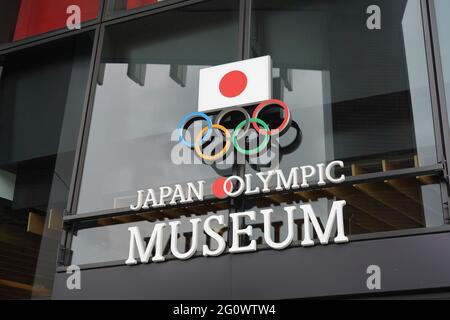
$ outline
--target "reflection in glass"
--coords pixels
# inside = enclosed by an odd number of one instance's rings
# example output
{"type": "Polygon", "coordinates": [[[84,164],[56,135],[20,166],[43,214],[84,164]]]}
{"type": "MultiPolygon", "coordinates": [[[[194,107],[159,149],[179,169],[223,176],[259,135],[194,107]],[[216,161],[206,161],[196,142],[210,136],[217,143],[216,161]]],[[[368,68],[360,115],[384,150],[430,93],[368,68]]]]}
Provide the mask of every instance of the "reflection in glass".
{"type": "Polygon", "coordinates": [[[123,12],[136,9],[150,6],[161,2],[168,1],[166,0],[107,0],[108,2],[108,14],[111,15],[121,12],[123,12]]]}
{"type": "MultiPolygon", "coordinates": [[[[382,0],[373,2],[361,1],[295,1],[255,0],[253,11],[252,42],[252,56],[272,55],[274,67],[273,74],[274,97],[283,100],[291,109],[294,123],[298,124],[303,134],[302,142],[296,149],[283,155],[280,167],[288,170],[294,166],[328,162],[338,159],[345,161],[347,174],[352,175],[431,165],[436,163],[436,156],[429,87],[419,0],[389,1],[382,0]],[[375,3],[383,9],[383,24],[381,30],[368,30],[366,26],[366,7],[375,3]]],[[[281,145],[286,145],[295,138],[295,131],[293,127],[281,140],[281,145]]],[[[269,122],[281,117],[271,114],[264,118],[269,122]]],[[[253,166],[253,170],[262,170],[253,166]]]]}
{"type": "MultiPolygon", "coordinates": [[[[200,218],[203,223],[211,215],[224,215],[225,226],[215,222],[211,223],[213,230],[219,234],[226,240],[228,239],[227,231],[229,207],[228,203],[216,203],[203,206],[183,209],[169,209],[158,212],[148,212],[135,215],[101,219],[80,225],[73,240],[72,250],[74,251],[72,263],[78,265],[103,262],[109,262],[118,261],[124,264],[129,254],[130,233],[127,228],[134,227],[139,227],[144,240],[148,241],[155,224],[163,222],[167,224],[172,221],[180,221],[178,244],[178,248],[181,253],[187,252],[191,248],[192,226],[189,219],[200,218]]],[[[204,233],[199,234],[198,251],[201,255],[203,245],[207,244],[211,250],[217,249],[217,242],[204,233]]],[[[164,256],[170,260],[170,229],[168,226],[164,232],[164,256]]]]}
{"type": "MultiPolygon", "coordinates": [[[[348,203],[344,208],[344,221],[346,235],[356,235],[410,229],[416,229],[440,226],[444,224],[439,178],[426,176],[392,180],[326,188],[320,190],[302,191],[279,195],[271,195],[261,198],[245,200],[245,211],[253,210],[257,211],[264,208],[271,208],[275,211],[272,215],[272,239],[277,242],[282,242],[287,236],[287,229],[286,214],[282,207],[289,206],[297,206],[301,204],[311,204],[323,229],[326,224],[333,201],[344,200],[348,203]]],[[[257,221],[244,220],[245,225],[252,225],[255,229],[251,240],[247,237],[242,239],[243,241],[256,240],[259,245],[263,244],[264,221],[262,215],[257,215],[257,221]]],[[[296,242],[301,242],[303,238],[303,215],[299,209],[294,216],[296,228],[294,238],[296,242]]]]}
{"type": "Polygon", "coordinates": [[[87,33],[75,37],[5,55],[0,57],[0,255],[0,298],[25,299],[32,297],[50,297],[62,227],[62,216],[65,209],[70,186],[83,104],[87,85],[92,46],[92,33],[87,33]]]}
{"type": "MultiPolygon", "coordinates": [[[[213,1],[114,26],[107,29],[102,58],[102,69],[98,80],[78,209],[79,213],[128,207],[136,201],[137,190],[152,188],[200,180],[212,181],[218,175],[214,167],[201,164],[177,164],[171,161],[172,152],[178,141],[172,137],[180,121],[186,114],[197,110],[199,70],[203,67],[237,60],[237,40],[238,18],[236,1],[213,1]]],[[[231,174],[231,166],[224,171],[231,174]]],[[[193,155],[192,150],[186,150],[189,154],[193,155]]]]}
{"type": "MultiPolygon", "coordinates": [[[[288,235],[286,213],[283,208],[289,206],[297,206],[294,216],[295,225],[293,246],[302,242],[304,232],[303,217],[298,205],[311,204],[323,229],[326,224],[333,201],[345,200],[347,204],[344,208],[344,223],[346,236],[426,228],[442,226],[444,222],[442,205],[440,179],[434,176],[415,177],[363,183],[355,185],[343,185],[315,190],[290,192],[282,194],[273,194],[245,199],[243,211],[257,211],[256,220],[251,222],[248,218],[242,219],[242,226],[253,226],[253,234],[251,238],[241,236],[242,245],[247,244],[249,240],[256,240],[259,245],[264,245],[264,222],[259,210],[273,208],[271,219],[271,238],[278,243],[283,241],[288,235]]],[[[190,237],[192,229],[189,219],[200,217],[204,221],[212,214],[225,215],[225,226],[216,225],[215,230],[227,240],[229,207],[228,203],[214,203],[189,208],[177,208],[117,217],[100,219],[80,224],[76,230],[72,248],[74,252],[72,264],[86,264],[104,262],[113,262],[124,263],[128,256],[130,234],[127,228],[136,226],[140,228],[144,238],[149,238],[156,222],[182,221],[178,246],[182,253],[190,249],[190,237]]],[[[209,244],[213,250],[217,244],[202,233],[198,249],[199,253],[203,244],[209,244]]],[[[166,232],[164,238],[165,256],[170,252],[170,233],[166,232]]]]}
{"type": "Polygon", "coordinates": [[[97,18],[100,7],[101,0],[5,0],[0,0],[0,45],[5,43],[14,42],[32,37],[56,30],[66,28],[68,19],[71,15],[67,13],[69,7],[75,5],[79,7],[81,12],[81,23],[86,22],[97,18]]]}

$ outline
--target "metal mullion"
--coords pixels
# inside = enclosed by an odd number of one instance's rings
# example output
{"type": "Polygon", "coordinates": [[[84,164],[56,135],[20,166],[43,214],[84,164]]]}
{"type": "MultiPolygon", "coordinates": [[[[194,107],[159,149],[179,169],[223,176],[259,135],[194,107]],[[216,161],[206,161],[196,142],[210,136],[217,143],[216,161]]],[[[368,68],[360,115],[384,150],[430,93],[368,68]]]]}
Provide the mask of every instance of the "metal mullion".
{"type": "Polygon", "coordinates": [[[449,194],[450,190],[449,181],[449,173],[448,162],[450,150],[450,140],[445,138],[450,135],[448,116],[446,104],[444,83],[441,60],[434,0],[421,0],[422,21],[425,43],[427,66],[428,71],[433,120],[438,161],[444,165],[443,169],[445,178],[441,183],[441,200],[445,223],[449,223],[449,194]]]}
{"type": "MultiPolygon", "coordinates": [[[[86,130],[88,115],[90,112],[90,103],[92,99],[91,95],[92,91],[93,83],[96,84],[95,78],[97,67],[97,59],[101,50],[102,34],[102,29],[100,25],[96,25],[94,39],[92,49],[91,62],[89,68],[89,72],[88,81],[85,90],[85,96],[80,125],[79,129],[74,161],[69,192],[66,209],[64,216],[73,212],[75,204],[78,198],[78,185],[81,178],[80,168],[81,162],[84,162],[85,153],[83,152],[84,136],[86,130]]],[[[70,249],[74,234],[74,225],[64,226],[65,233],[64,246],[65,249],[70,249]]]]}
{"type": "Polygon", "coordinates": [[[107,7],[107,3],[109,3],[109,0],[101,0],[101,2],[99,10],[99,14],[98,19],[101,24],[104,20],[105,19],[103,19],[106,13],[107,7]]]}
{"type": "MultiPolygon", "coordinates": [[[[251,0],[240,0],[239,5],[239,60],[245,60],[250,58],[249,44],[250,34],[250,30],[249,26],[250,22],[251,8],[250,6],[251,0]]],[[[230,213],[234,213],[241,212],[245,210],[245,196],[243,195],[239,197],[231,200],[231,208],[230,213]]],[[[234,154],[235,164],[233,168],[233,175],[238,176],[244,178],[246,169],[246,165],[237,163],[238,158],[237,154],[234,154]]],[[[232,236],[232,225],[228,222],[228,245],[231,246],[232,236]]],[[[240,228],[244,228],[244,223],[240,221],[240,228]]],[[[239,242],[243,242],[241,238],[239,242]]]]}
{"type": "Polygon", "coordinates": [[[238,58],[243,61],[245,54],[244,55],[245,42],[245,15],[246,9],[245,11],[246,4],[246,0],[239,0],[239,22],[238,49],[238,58]]]}
{"type": "Polygon", "coordinates": [[[77,211],[78,204],[81,186],[81,182],[83,173],[87,149],[88,139],[91,123],[98,77],[99,75],[101,64],[101,58],[105,32],[105,26],[101,25],[99,28],[95,48],[95,58],[93,62],[93,71],[90,78],[88,96],[85,109],[83,111],[83,120],[80,128],[77,151],[78,154],[76,158],[73,175],[71,191],[71,196],[67,212],[71,214],[77,211]]]}
{"type": "MultiPolygon", "coordinates": [[[[71,225],[64,229],[65,237],[63,245],[60,245],[60,249],[62,248],[65,250],[63,251],[65,255],[67,254],[67,252],[71,251],[72,245],[73,237],[75,234],[75,225],[71,225]]],[[[63,266],[67,266],[71,265],[72,255],[70,255],[70,261],[67,260],[67,256],[63,256],[63,266]],[[67,261],[67,264],[64,263],[67,261]]],[[[60,257],[58,257],[58,262],[61,261],[60,257]]],[[[61,250],[59,250],[59,254],[61,254],[61,250]]]]}
{"type": "Polygon", "coordinates": [[[253,0],[244,0],[245,4],[245,12],[244,10],[245,15],[244,34],[245,35],[244,40],[244,48],[243,46],[244,51],[243,56],[244,54],[244,59],[250,59],[251,57],[251,38],[252,14],[253,0]]]}
{"type": "MultiPolygon", "coordinates": [[[[78,186],[81,178],[80,165],[82,160],[84,165],[85,149],[83,153],[83,146],[85,138],[84,134],[86,130],[86,126],[91,124],[87,124],[87,119],[90,118],[91,108],[90,103],[95,97],[91,94],[95,89],[92,84],[96,85],[98,76],[99,54],[101,57],[101,50],[104,36],[101,24],[96,26],[92,50],[91,61],[89,69],[88,81],[85,90],[85,96],[80,126],[78,134],[76,150],[75,151],[75,155],[67,204],[65,215],[73,213],[78,203],[79,186],[78,186]]],[[[101,0],[99,11],[99,18],[100,22],[104,12],[106,0],[101,0]]]]}
{"type": "Polygon", "coordinates": [[[85,96],[81,119],[80,127],[78,133],[77,144],[72,174],[68,200],[67,203],[66,214],[70,214],[74,212],[76,200],[77,198],[75,194],[79,172],[80,162],[85,155],[82,151],[82,147],[84,142],[84,134],[86,130],[87,123],[86,123],[90,109],[90,103],[93,98],[91,94],[93,90],[93,84],[96,84],[95,78],[97,69],[97,60],[100,49],[101,31],[101,26],[98,26],[95,33],[89,70],[88,82],[85,89],[85,96]]]}

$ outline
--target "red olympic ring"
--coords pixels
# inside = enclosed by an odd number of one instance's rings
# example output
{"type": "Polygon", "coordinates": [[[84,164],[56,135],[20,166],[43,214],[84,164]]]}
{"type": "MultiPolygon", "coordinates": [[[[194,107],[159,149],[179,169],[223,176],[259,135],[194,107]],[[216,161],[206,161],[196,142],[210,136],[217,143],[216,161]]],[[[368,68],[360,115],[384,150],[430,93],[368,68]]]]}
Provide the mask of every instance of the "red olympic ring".
{"type": "Polygon", "coordinates": [[[276,134],[283,135],[288,128],[291,122],[291,114],[289,108],[285,103],[280,100],[276,99],[272,99],[263,102],[259,105],[258,105],[253,114],[252,118],[257,119],[261,111],[266,107],[272,105],[277,105],[281,107],[284,111],[284,119],[281,125],[277,128],[266,132],[266,131],[260,128],[256,122],[253,122],[252,124],[254,128],[258,133],[263,135],[267,134],[271,136],[276,134]]]}

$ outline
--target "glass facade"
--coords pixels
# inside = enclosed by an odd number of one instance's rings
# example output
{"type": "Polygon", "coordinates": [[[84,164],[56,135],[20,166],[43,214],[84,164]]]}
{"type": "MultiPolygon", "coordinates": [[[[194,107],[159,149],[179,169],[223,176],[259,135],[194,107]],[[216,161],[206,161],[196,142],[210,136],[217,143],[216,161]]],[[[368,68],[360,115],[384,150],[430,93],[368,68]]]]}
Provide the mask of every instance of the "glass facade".
{"type": "Polygon", "coordinates": [[[70,6],[78,6],[80,14],[80,22],[83,23],[97,19],[100,11],[100,0],[60,0],[56,1],[52,0],[0,0],[0,20],[2,24],[0,31],[0,47],[5,44],[35,37],[49,32],[66,28],[68,21],[72,21],[69,14],[77,13],[70,6]]]}
{"type": "MultiPolygon", "coordinates": [[[[278,242],[283,241],[287,236],[288,231],[283,207],[290,206],[297,206],[301,204],[311,204],[319,219],[323,223],[328,221],[330,209],[335,200],[345,200],[347,204],[344,211],[344,226],[346,235],[360,235],[381,232],[397,231],[404,229],[415,229],[440,226],[443,224],[443,211],[441,203],[441,189],[438,178],[428,176],[403,179],[396,179],[357,184],[350,186],[340,186],[316,190],[295,192],[290,194],[278,195],[273,195],[262,198],[249,199],[245,201],[245,211],[253,211],[265,208],[272,208],[274,212],[271,220],[272,236],[278,242]]],[[[257,240],[259,245],[263,245],[264,220],[261,215],[254,221],[246,220],[244,225],[252,225],[255,231],[251,239],[244,237],[242,241],[257,240]]],[[[304,217],[298,213],[295,217],[296,230],[293,244],[299,245],[302,240],[304,217]]]]}
{"type": "MultiPolygon", "coordinates": [[[[302,144],[281,159],[280,167],[288,169],[299,163],[304,165],[341,159],[346,165],[346,175],[354,175],[408,168],[429,166],[437,163],[436,150],[426,56],[420,5],[420,0],[398,1],[376,1],[387,14],[383,15],[383,25],[381,30],[370,30],[365,27],[365,16],[360,14],[369,5],[364,1],[282,1],[258,0],[252,12],[251,57],[272,55],[274,71],[274,96],[284,101],[291,109],[293,121],[297,123],[303,134],[302,144]]],[[[295,129],[280,141],[282,146],[295,139],[295,129]]]]}
{"type": "MultiPolygon", "coordinates": [[[[225,239],[228,251],[232,244],[231,213],[273,209],[269,230],[265,230],[263,215],[240,221],[242,226],[251,226],[255,232],[250,236],[239,235],[239,244],[244,245],[255,239],[259,249],[265,249],[264,233],[270,234],[276,243],[283,241],[290,233],[283,207],[311,204],[321,227],[326,225],[334,202],[345,199],[344,229],[351,242],[448,232],[448,211],[447,146],[450,135],[446,109],[450,106],[450,43],[446,34],[450,9],[447,0],[322,0],[206,0],[202,1],[154,0],[57,1],[0,1],[0,258],[0,298],[12,299],[45,298],[51,295],[56,267],[75,265],[87,270],[123,266],[129,253],[130,227],[139,227],[147,245],[156,223],[181,222],[176,245],[181,252],[187,252],[192,244],[193,231],[190,219],[199,218],[202,224],[211,215],[223,216],[224,224],[212,224],[212,228],[225,239]],[[191,148],[178,149],[180,120],[186,115],[198,111],[200,71],[206,68],[269,55],[272,61],[272,96],[289,106],[291,125],[280,137],[273,137],[266,150],[257,152],[258,157],[244,156],[245,163],[214,163],[200,159],[191,148]],[[342,160],[345,166],[334,169],[333,174],[346,176],[345,183],[320,185],[315,180],[306,188],[275,190],[276,179],[269,183],[270,192],[224,199],[216,195],[214,183],[228,177],[264,174],[280,168],[287,175],[292,168],[333,162],[342,160]],[[205,200],[135,211],[129,207],[138,202],[138,190],[188,184],[200,180],[205,182],[205,200]],[[69,5],[78,5],[82,11],[81,21],[90,25],[77,33],[52,33],[66,28],[69,5]],[[370,28],[368,22],[372,16],[368,7],[381,9],[380,27],[370,28]],[[180,150],[191,155],[189,163],[174,160],[180,150]],[[432,51],[435,36],[429,26],[436,26],[439,52],[432,51]],[[278,147],[278,162],[265,156],[278,147]],[[439,54],[443,70],[436,70],[434,54],[439,54]],[[443,72],[444,88],[439,87],[435,75],[443,72]],[[445,93],[447,104],[435,101],[445,93]]],[[[294,216],[294,239],[290,247],[299,247],[306,233],[304,213],[296,212],[294,216]]],[[[259,118],[272,126],[280,125],[288,114],[271,108],[260,113],[259,118]]],[[[244,119],[239,112],[231,112],[221,121],[225,129],[232,130],[244,119]]],[[[195,257],[201,257],[203,244],[215,249],[218,243],[202,231],[195,257]]],[[[207,121],[195,124],[187,121],[187,134],[197,133],[207,121]]],[[[171,233],[163,237],[164,253],[170,259],[171,233]]],[[[242,107],[250,114],[258,107],[254,104],[242,107]]],[[[239,141],[250,147],[249,137],[239,141]]],[[[209,114],[215,121],[220,111],[209,114]]],[[[216,140],[207,138],[206,148],[216,140]]],[[[250,127],[249,135],[259,131],[250,127]]],[[[230,258],[229,271],[235,266],[230,258]]]]}
{"type": "Polygon", "coordinates": [[[213,167],[206,165],[177,165],[168,160],[175,142],[171,141],[171,136],[182,116],[190,112],[193,106],[197,104],[198,80],[199,70],[204,67],[238,60],[238,1],[215,1],[153,16],[107,28],[101,62],[102,71],[98,80],[80,195],[77,212],[82,213],[125,208],[136,202],[136,191],[147,188],[150,180],[155,187],[203,179],[210,180],[218,176],[213,167]],[[146,33],[149,29],[154,30],[154,37],[146,33]]]}
{"type": "Polygon", "coordinates": [[[74,163],[85,93],[88,84],[89,70],[92,53],[93,33],[85,34],[67,39],[0,56],[0,148],[0,298],[8,298],[21,299],[33,297],[50,297],[63,221],[63,215],[66,208],[74,163]]]}
{"type": "MultiPolygon", "coordinates": [[[[123,257],[127,256],[129,251],[128,242],[122,240],[129,236],[128,228],[138,226],[143,234],[151,234],[156,222],[164,221],[169,223],[175,221],[180,221],[179,232],[180,236],[177,240],[177,246],[180,252],[187,252],[191,249],[192,243],[192,225],[189,220],[194,217],[200,218],[202,223],[213,214],[222,216],[226,225],[228,224],[228,216],[230,207],[228,203],[223,202],[211,205],[194,208],[195,212],[187,210],[172,209],[164,210],[158,213],[146,213],[139,215],[127,215],[119,217],[100,219],[94,221],[90,221],[79,225],[79,229],[73,239],[72,249],[74,253],[72,263],[78,265],[108,262],[114,262],[123,263],[123,257]]],[[[207,245],[213,250],[217,249],[217,243],[210,237],[203,233],[199,235],[198,250],[200,256],[203,245],[207,245]]],[[[221,225],[214,221],[210,226],[227,241],[228,237],[228,227],[221,225]]],[[[168,255],[171,244],[171,238],[169,233],[166,233],[163,240],[164,250],[164,255],[168,255]]]]}
{"type": "MultiPolygon", "coordinates": [[[[420,5],[418,0],[400,2],[384,1],[379,2],[389,14],[384,20],[384,29],[375,31],[357,27],[364,21],[358,17],[365,4],[357,1],[336,2],[280,1],[255,0],[252,12],[250,57],[270,55],[273,61],[273,97],[284,101],[291,109],[293,125],[286,135],[280,138],[281,152],[279,168],[288,172],[292,167],[341,160],[347,165],[340,172],[348,177],[380,172],[387,173],[403,169],[418,169],[438,164],[420,5]]],[[[208,184],[218,177],[232,175],[232,168],[220,170],[208,164],[178,164],[164,160],[170,158],[174,143],[168,140],[182,115],[196,110],[199,69],[237,60],[238,26],[237,3],[228,2],[228,7],[219,7],[224,2],[212,1],[205,5],[196,5],[107,28],[102,56],[102,69],[97,86],[77,213],[101,212],[127,208],[136,202],[136,191],[151,187],[155,188],[202,179],[208,184]],[[156,38],[138,31],[146,29],[156,30],[166,21],[173,21],[174,31],[163,27],[156,38]]],[[[430,177],[436,183],[418,183],[417,179],[356,185],[348,188],[338,188],[338,194],[329,193],[320,197],[328,213],[327,200],[345,199],[349,203],[357,201],[346,224],[355,234],[440,226],[443,222],[441,191],[438,178],[430,177]],[[375,215],[375,211],[382,211],[399,223],[380,222],[376,227],[359,228],[353,223],[375,215]],[[413,197],[416,208],[403,207],[413,197]],[[367,203],[368,207],[359,208],[360,203],[367,203]]],[[[245,173],[267,172],[268,164],[248,161],[245,173]]],[[[265,112],[260,117],[268,123],[280,122],[281,113],[265,112]]],[[[241,115],[231,113],[228,120],[230,130],[243,119],[241,115]]],[[[313,201],[307,196],[303,202],[313,201]]]]}

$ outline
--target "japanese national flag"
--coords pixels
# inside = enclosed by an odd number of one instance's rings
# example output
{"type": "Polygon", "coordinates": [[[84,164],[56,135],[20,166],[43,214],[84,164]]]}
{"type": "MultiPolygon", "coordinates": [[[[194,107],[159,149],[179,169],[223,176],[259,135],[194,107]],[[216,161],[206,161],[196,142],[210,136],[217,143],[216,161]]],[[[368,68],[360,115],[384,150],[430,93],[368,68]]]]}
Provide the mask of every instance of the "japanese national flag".
{"type": "Polygon", "coordinates": [[[200,70],[199,97],[199,112],[210,112],[224,109],[228,107],[245,106],[259,103],[272,98],[272,64],[270,55],[257,58],[221,65],[200,70]]]}

